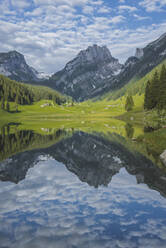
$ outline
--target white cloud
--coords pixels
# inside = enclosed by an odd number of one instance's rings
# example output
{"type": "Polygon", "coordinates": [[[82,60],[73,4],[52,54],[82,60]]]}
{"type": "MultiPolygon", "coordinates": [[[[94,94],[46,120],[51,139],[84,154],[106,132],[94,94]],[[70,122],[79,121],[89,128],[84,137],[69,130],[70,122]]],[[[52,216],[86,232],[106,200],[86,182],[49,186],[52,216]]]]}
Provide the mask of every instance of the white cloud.
{"type": "Polygon", "coordinates": [[[87,2],[88,4],[88,0],[34,0],[34,3],[37,5],[48,5],[55,6],[62,5],[66,4],[64,5],[77,6],[82,6],[86,4],[87,2]]]}
{"type": "Polygon", "coordinates": [[[148,16],[141,16],[136,14],[132,15],[138,20],[149,20],[152,19],[148,16]]]}
{"type": "Polygon", "coordinates": [[[84,7],[83,8],[82,12],[87,15],[88,14],[92,14],[94,10],[95,9],[91,6],[88,6],[88,5],[84,7]]]}
{"type": "Polygon", "coordinates": [[[99,6],[104,4],[105,3],[101,0],[96,0],[98,1],[92,1],[91,3],[92,5],[96,5],[99,6]]]}
{"type": "Polygon", "coordinates": [[[120,11],[126,11],[133,12],[137,11],[137,8],[135,7],[130,6],[126,5],[121,5],[118,7],[120,11]]]}
{"type": "Polygon", "coordinates": [[[107,7],[103,6],[105,7],[101,7],[98,9],[98,13],[110,13],[111,11],[111,9],[107,7]]]}
{"type": "Polygon", "coordinates": [[[159,12],[163,11],[163,7],[166,6],[166,0],[144,0],[140,2],[139,5],[145,8],[147,12],[159,12]]]}
{"type": "Polygon", "coordinates": [[[11,0],[12,7],[15,8],[22,9],[26,8],[30,6],[30,2],[29,2],[26,0],[11,0]]]}
{"type": "Polygon", "coordinates": [[[114,24],[123,22],[123,20],[124,22],[126,18],[124,16],[120,15],[118,16],[116,16],[112,18],[111,17],[111,21],[110,19],[111,23],[115,23],[114,24]]]}

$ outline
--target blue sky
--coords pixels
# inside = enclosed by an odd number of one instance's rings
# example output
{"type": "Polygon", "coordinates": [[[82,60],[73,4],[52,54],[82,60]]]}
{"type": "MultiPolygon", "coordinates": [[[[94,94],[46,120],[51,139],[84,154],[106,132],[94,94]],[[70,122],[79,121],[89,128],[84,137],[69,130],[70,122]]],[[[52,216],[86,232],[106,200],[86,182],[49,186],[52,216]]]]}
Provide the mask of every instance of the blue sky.
{"type": "Polygon", "coordinates": [[[150,42],[156,39],[161,35],[166,32],[166,0],[76,0],[0,0],[0,52],[4,52],[12,50],[16,50],[24,54],[28,64],[40,71],[48,73],[55,72],[60,69],[82,49],[86,49],[91,44],[105,45],[109,48],[113,56],[119,59],[123,63],[129,56],[134,55],[136,47],[143,47],[150,42]]]}

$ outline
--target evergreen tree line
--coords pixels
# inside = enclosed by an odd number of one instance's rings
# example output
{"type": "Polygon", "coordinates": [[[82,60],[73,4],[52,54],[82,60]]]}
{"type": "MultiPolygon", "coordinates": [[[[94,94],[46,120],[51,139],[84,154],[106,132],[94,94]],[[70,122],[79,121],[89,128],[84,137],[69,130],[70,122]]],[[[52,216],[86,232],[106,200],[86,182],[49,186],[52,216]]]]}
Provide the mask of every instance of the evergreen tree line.
{"type": "Polygon", "coordinates": [[[21,83],[11,80],[8,78],[4,76],[0,75],[0,94],[1,108],[8,111],[10,109],[9,102],[15,102],[16,104],[25,105],[29,105],[36,101],[38,101],[42,99],[52,100],[59,105],[60,105],[66,101],[66,98],[62,96],[62,95],[55,91],[45,87],[36,86],[32,86],[21,83]]]}
{"type": "Polygon", "coordinates": [[[149,110],[156,108],[156,109],[161,110],[165,108],[166,108],[166,68],[164,64],[160,72],[156,71],[155,72],[151,80],[148,80],[145,90],[144,105],[144,109],[149,110]]]}

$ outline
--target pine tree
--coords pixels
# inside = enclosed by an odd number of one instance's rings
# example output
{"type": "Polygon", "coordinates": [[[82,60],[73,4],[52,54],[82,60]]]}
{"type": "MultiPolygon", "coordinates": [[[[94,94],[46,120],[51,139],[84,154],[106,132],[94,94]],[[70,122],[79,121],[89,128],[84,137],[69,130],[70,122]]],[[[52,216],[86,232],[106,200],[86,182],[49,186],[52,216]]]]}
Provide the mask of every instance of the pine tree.
{"type": "Polygon", "coordinates": [[[159,97],[158,106],[157,104],[158,109],[164,109],[162,108],[166,107],[166,69],[165,65],[163,65],[161,70],[159,84],[159,97]]]}
{"type": "Polygon", "coordinates": [[[151,91],[151,81],[150,83],[149,79],[146,85],[145,91],[144,102],[144,109],[147,109],[148,110],[152,108],[152,104],[151,91]]]}
{"type": "Polygon", "coordinates": [[[155,72],[152,79],[151,84],[151,91],[150,89],[151,93],[150,91],[151,97],[151,105],[152,103],[151,107],[152,109],[156,107],[158,103],[160,95],[159,97],[159,76],[157,71],[155,71],[155,72]]]}
{"type": "Polygon", "coordinates": [[[126,132],[126,136],[131,139],[131,137],[132,139],[134,134],[134,130],[133,126],[129,123],[127,123],[125,127],[126,132]]]}
{"type": "Polygon", "coordinates": [[[150,110],[154,108],[157,108],[159,111],[166,107],[166,68],[163,64],[160,74],[156,71],[153,76],[151,81],[148,81],[146,87],[145,91],[144,106],[145,109],[150,110]]]}
{"type": "Polygon", "coordinates": [[[2,110],[5,110],[5,102],[4,98],[2,98],[1,107],[2,110]]]}
{"type": "Polygon", "coordinates": [[[9,112],[10,112],[10,105],[8,101],[7,100],[6,107],[6,111],[9,112]]]}
{"type": "Polygon", "coordinates": [[[132,96],[127,96],[125,105],[125,109],[127,112],[132,110],[134,105],[134,102],[132,96]]]}

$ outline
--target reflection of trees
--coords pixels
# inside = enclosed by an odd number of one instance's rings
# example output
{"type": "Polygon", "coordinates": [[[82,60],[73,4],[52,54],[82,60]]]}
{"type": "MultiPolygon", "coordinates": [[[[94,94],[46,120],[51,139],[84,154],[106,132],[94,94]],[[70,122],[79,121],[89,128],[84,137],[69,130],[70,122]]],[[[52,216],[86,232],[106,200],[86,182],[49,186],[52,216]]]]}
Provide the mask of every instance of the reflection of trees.
{"type": "MultiPolygon", "coordinates": [[[[115,175],[119,172],[122,167],[124,167],[130,175],[135,175],[138,183],[145,183],[151,188],[156,190],[166,197],[166,173],[161,170],[153,164],[153,162],[141,154],[129,149],[125,147],[120,136],[115,134],[109,135],[109,139],[96,134],[89,134],[81,132],[76,132],[71,136],[65,134],[70,134],[60,130],[52,135],[46,135],[36,134],[32,131],[18,131],[14,133],[6,134],[1,135],[2,139],[0,144],[3,149],[0,153],[1,159],[8,156],[7,154],[11,155],[10,149],[13,149],[14,153],[20,152],[4,162],[0,163],[0,180],[5,181],[9,181],[17,183],[25,178],[27,171],[36,164],[40,155],[46,155],[64,164],[68,170],[75,174],[82,182],[86,182],[91,186],[98,187],[101,185],[107,186],[115,175]],[[4,143],[4,149],[2,145],[2,140],[4,143]],[[30,151],[23,152],[19,151],[29,150],[30,151]],[[35,150],[31,148],[40,148],[35,150]],[[16,142],[15,148],[14,146],[14,142],[16,142]],[[51,139],[52,142],[48,143],[51,139]],[[65,135],[65,139],[61,139],[64,137],[65,135]]],[[[149,149],[148,151],[150,158],[153,154],[154,158],[158,155],[149,149]]]]}
{"type": "Polygon", "coordinates": [[[39,148],[48,144],[46,143],[56,142],[65,132],[62,130],[57,130],[54,134],[48,135],[43,135],[33,132],[35,131],[29,130],[18,130],[16,125],[14,130],[12,131],[11,125],[7,125],[1,128],[0,139],[0,161],[5,159],[16,153],[35,148],[39,148]]]}
{"type": "Polygon", "coordinates": [[[129,123],[128,123],[125,125],[126,135],[128,138],[132,138],[134,134],[134,130],[133,126],[129,123]]]}

